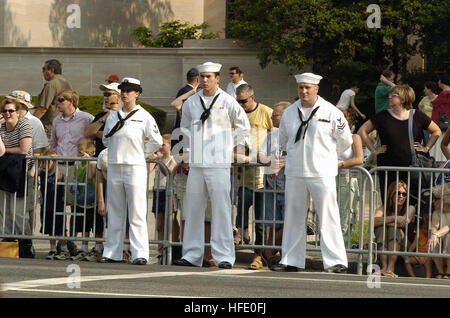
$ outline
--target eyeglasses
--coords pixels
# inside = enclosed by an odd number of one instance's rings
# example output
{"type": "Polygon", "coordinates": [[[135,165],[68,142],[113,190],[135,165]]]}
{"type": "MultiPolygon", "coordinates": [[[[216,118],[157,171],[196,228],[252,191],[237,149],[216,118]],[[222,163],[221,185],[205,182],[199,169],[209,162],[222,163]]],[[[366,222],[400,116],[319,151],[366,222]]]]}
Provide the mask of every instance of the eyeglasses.
{"type": "Polygon", "coordinates": [[[58,104],[59,103],[61,103],[67,100],[66,98],[60,97],[57,99],[58,104]]]}
{"type": "Polygon", "coordinates": [[[117,94],[110,92],[104,92],[103,95],[104,97],[108,97],[112,95],[117,95],[117,94]]]}
{"type": "Polygon", "coordinates": [[[389,97],[399,97],[399,95],[394,93],[395,94],[389,94],[389,97]]]}
{"type": "Polygon", "coordinates": [[[6,114],[7,113],[11,113],[9,114],[16,112],[16,110],[9,109],[6,109],[2,110],[2,113],[6,114]]]}
{"type": "Polygon", "coordinates": [[[248,98],[246,99],[238,100],[236,101],[240,104],[244,104],[248,102],[248,98]]]}
{"type": "Polygon", "coordinates": [[[406,197],[407,196],[407,192],[403,192],[400,191],[396,193],[398,194],[396,195],[406,197]]]}

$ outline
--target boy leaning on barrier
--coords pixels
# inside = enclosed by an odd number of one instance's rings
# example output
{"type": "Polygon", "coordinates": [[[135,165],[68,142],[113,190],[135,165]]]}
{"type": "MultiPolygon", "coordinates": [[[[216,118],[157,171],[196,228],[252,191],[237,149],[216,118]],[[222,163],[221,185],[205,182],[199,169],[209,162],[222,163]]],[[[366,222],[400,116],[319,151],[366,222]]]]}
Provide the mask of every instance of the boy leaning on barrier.
{"type": "MultiPolygon", "coordinates": [[[[155,214],[156,220],[157,239],[160,241],[164,241],[164,232],[166,200],[166,193],[167,175],[165,175],[165,171],[156,164],[151,164],[151,168],[150,171],[155,170],[155,174],[153,194],[152,212],[155,214]]],[[[159,150],[160,156],[156,157],[167,166],[169,173],[171,173],[177,164],[172,155],[171,154],[171,134],[163,134],[163,143],[159,150]]],[[[172,217],[172,241],[175,242],[179,241],[180,228],[177,217],[176,207],[173,200],[169,204],[173,204],[172,217]]],[[[163,252],[163,245],[159,243],[158,250],[158,259],[161,259],[163,252]]]]}
{"type": "MultiPolygon", "coordinates": [[[[267,135],[258,153],[258,162],[266,166],[265,171],[265,182],[264,186],[266,190],[281,190],[283,193],[265,192],[265,218],[268,234],[266,244],[280,246],[282,242],[283,228],[283,224],[275,223],[275,221],[284,221],[285,199],[284,191],[285,189],[285,177],[284,173],[285,161],[285,153],[284,149],[280,148],[279,141],[279,133],[278,129],[284,110],[292,104],[286,101],[282,101],[274,105],[274,109],[271,117],[274,128],[267,135]]],[[[264,249],[263,256],[269,267],[278,263],[280,259],[276,255],[278,251],[271,249],[264,249]]]]}
{"type": "MultiPolygon", "coordinates": [[[[76,202],[74,219],[75,235],[81,233],[86,238],[88,238],[91,230],[95,232],[95,237],[101,238],[103,233],[103,218],[94,212],[95,208],[96,186],[96,161],[82,161],[75,164],[75,169],[76,187],[74,186],[70,189],[74,196],[76,202]]],[[[78,153],[78,157],[85,158],[92,158],[95,152],[95,145],[93,140],[89,139],[83,139],[77,144],[78,153]]],[[[88,246],[89,241],[85,240],[82,243],[82,248],[77,254],[71,257],[72,260],[82,260],[87,256],[89,251],[88,246]]]]}
{"type": "MultiPolygon", "coordinates": [[[[38,161],[38,166],[34,165],[30,171],[30,177],[38,176],[40,183],[41,201],[40,216],[41,224],[40,233],[52,236],[63,236],[64,232],[63,221],[64,223],[64,217],[61,212],[64,212],[64,186],[56,184],[63,179],[62,170],[60,168],[56,174],[56,167],[57,165],[55,160],[46,160],[42,159],[38,161]]],[[[61,249],[58,253],[55,239],[50,239],[50,250],[45,259],[53,260],[69,253],[66,240],[59,240],[61,249]]],[[[40,155],[46,157],[57,157],[57,153],[50,149],[45,149],[40,155]]],[[[38,157],[39,155],[37,154],[34,156],[38,157]]]]}

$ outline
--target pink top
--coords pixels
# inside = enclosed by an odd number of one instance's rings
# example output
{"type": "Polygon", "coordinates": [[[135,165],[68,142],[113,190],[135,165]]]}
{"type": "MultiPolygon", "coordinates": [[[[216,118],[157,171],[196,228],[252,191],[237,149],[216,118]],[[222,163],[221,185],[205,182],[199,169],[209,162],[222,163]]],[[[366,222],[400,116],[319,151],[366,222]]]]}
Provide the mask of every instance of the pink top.
{"type": "Polygon", "coordinates": [[[94,116],[86,112],[81,111],[77,108],[75,112],[70,117],[64,117],[60,113],[53,121],[50,143],[50,147],[57,152],[58,156],[73,157],[77,157],[78,154],[77,145],[79,141],[85,138],[84,135],[85,128],[94,120],[94,116]]]}
{"type": "Polygon", "coordinates": [[[448,118],[450,118],[450,90],[448,91],[442,91],[435,100],[431,102],[433,106],[432,115],[432,120],[437,124],[441,116],[445,111],[447,119],[448,118]]]}

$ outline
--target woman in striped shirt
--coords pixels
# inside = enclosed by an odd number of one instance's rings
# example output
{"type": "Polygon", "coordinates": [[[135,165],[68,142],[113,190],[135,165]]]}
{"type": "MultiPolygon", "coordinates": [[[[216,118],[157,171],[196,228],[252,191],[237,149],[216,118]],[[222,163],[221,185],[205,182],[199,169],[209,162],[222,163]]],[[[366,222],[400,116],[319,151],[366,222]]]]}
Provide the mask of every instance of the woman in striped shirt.
{"type": "MultiPolygon", "coordinates": [[[[0,136],[4,145],[6,154],[31,155],[32,136],[33,132],[32,127],[27,118],[19,118],[18,110],[20,109],[21,105],[18,101],[6,98],[1,104],[0,108],[4,121],[0,127],[0,136]]],[[[18,197],[15,193],[11,193],[6,191],[0,190],[0,224],[5,226],[0,232],[7,234],[13,234],[11,233],[26,235],[30,234],[31,230],[29,226],[28,217],[29,216],[27,212],[24,213],[24,197],[18,197]],[[5,217],[5,223],[3,223],[2,217],[5,217]]]]}

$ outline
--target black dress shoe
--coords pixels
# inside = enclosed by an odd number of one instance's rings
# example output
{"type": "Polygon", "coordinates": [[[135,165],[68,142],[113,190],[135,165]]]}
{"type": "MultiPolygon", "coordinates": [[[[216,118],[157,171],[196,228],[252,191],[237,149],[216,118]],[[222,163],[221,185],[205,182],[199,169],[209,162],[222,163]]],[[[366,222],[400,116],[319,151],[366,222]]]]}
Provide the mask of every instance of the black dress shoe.
{"type": "Polygon", "coordinates": [[[147,260],[144,258],[135,258],[137,259],[133,260],[132,264],[137,265],[145,265],[147,264],[147,260]]]}
{"type": "Polygon", "coordinates": [[[338,264],[331,267],[326,270],[329,273],[347,273],[348,268],[341,264],[338,264]]]}
{"type": "Polygon", "coordinates": [[[270,267],[270,270],[280,272],[297,272],[298,270],[298,268],[294,266],[278,264],[270,267]]]}
{"type": "Polygon", "coordinates": [[[121,263],[124,261],[120,260],[115,260],[105,257],[101,257],[101,258],[97,260],[97,262],[102,263],[121,263]]]}
{"type": "Polygon", "coordinates": [[[196,267],[195,265],[186,260],[182,258],[180,259],[178,259],[173,262],[174,265],[179,266],[185,266],[196,267]]]}
{"type": "Polygon", "coordinates": [[[220,262],[218,265],[219,268],[228,269],[232,269],[232,267],[231,263],[224,261],[225,262],[220,262]]]}

